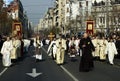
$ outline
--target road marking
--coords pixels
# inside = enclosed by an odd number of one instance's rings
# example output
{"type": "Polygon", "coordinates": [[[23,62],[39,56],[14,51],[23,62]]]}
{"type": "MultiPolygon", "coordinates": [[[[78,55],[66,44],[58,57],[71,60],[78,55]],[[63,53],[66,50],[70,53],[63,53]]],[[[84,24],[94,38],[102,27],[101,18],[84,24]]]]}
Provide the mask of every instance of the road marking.
{"type": "Polygon", "coordinates": [[[2,76],[8,68],[5,68],[0,74],[0,76],[2,76]]]}
{"type": "MultiPolygon", "coordinates": [[[[61,65],[60,67],[71,77],[74,81],[79,81],[76,77],[71,74],[68,70],[61,65]]],[[[42,48],[45,53],[47,53],[45,49],[43,48],[42,48]]]]}
{"type": "Polygon", "coordinates": [[[71,74],[67,69],[62,66],[60,66],[71,78],[75,81],[79,81],[76,77],[71,74]]]}
{"type": "Polygon", "coordinates": [[[35,78],[40,75],[42,75],[42,73],[38,73],[36,72],[36,68],[33,68],[32,71],[32,73],[25,73],[28,75],[34,78],[35,78]]]}

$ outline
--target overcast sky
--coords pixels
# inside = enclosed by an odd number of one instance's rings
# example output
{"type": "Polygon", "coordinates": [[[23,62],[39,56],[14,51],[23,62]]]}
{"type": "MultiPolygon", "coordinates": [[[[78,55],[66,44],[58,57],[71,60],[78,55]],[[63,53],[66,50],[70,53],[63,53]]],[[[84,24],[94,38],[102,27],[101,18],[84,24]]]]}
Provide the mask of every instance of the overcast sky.
{"type": "Polygon", "coordinates": [[[54,0],[21,0],[22,3],[25,10],[26,10],[28,17],[31,22],[33,22],[34,25],[38,24],[38,23],[41,17],[42,18],[43,17],[48,8],[49,7],[53,6],[54,0]]]}

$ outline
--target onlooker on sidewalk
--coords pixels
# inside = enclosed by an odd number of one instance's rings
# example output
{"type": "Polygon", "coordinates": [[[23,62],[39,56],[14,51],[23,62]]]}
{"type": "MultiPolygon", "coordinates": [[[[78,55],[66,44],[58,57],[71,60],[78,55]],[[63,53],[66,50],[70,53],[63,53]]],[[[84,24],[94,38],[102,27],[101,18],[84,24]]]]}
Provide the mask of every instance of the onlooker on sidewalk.
{"type": "Polygon", "coordinates": [[[57,50],[56,57],[56,63],[59,65],[64,64],[64,58],[66,47],[66,40],[65,40],[63,35],[60,34],[58,39],[56,41],[57,50]]]}

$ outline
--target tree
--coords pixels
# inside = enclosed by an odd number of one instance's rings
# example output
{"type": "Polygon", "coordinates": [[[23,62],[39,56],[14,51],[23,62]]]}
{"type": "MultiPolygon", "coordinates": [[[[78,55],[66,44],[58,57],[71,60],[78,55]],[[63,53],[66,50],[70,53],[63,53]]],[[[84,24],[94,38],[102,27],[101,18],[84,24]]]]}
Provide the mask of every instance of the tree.
{"type": "Polygon", "coordinates": [[[10,18],[8,18],[7,9],[5,6],[3,9],[2,7],[2,10],[0,14],[0,28],[1,32],[0,33],[6,35],[10,35],[10,34],[12,31],[12,19],[10,18]]]}

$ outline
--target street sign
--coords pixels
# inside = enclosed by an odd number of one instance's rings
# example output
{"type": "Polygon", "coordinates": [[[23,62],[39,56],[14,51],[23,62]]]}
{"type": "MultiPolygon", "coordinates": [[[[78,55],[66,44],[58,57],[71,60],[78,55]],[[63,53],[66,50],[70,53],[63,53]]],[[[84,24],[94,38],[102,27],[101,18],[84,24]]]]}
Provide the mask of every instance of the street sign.
{"type": "Polygon", "coordinates": [[[40,75],[42,75],[42,73],[38,73],[36,72],[36,68],[33,68],[32,71],[32,73],[25,73],[28,75],[34,78],[35,78],[40,75]]]}
{"type": "Polygon", "coordinates": [[[55,36],[53,33],[50,33],[48,36],[50,38],[51,42],[55,36]]]}

